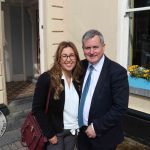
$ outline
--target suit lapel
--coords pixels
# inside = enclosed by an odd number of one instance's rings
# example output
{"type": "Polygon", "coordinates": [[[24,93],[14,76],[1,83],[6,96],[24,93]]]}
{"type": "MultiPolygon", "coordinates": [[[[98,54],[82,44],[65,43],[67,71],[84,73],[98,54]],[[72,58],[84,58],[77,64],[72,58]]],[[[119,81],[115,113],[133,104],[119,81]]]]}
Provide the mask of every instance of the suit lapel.
{"type": "Polygon", "coordinates": [[[91,110],[93,110],[92,107],[94,103],[95,99],[97,99],[97,97],[101,95],[101,92],[106,80],[106,77],[108,73],[109,69],[107,68],[109,68],[109,64],[110,60],[105,56],[105,58],[103,66],[98,80],[94,91],[91,103],[91,105],[89,113],[89,119],[91,115],[91,110]]]}
{"type": "Polygon", "coordinates": [[[81,66],[83,70],[83,72],[81,80],[81,92],[82,94],[82,89],[85,76],[88,66],[88,61],[85,59],[81,61],[81,66]]]}

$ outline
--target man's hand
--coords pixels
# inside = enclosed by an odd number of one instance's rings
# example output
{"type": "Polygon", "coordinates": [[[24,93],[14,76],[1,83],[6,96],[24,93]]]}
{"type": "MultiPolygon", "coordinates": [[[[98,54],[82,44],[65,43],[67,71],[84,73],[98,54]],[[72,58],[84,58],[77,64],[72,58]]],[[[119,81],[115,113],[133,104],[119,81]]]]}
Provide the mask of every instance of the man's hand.
{"type": "Polygon", "coordinates": [[[50,139],[49,140],[50,143],[53,144],[57,144],[58,140],[57,141],[57,136],[56,135],[54,136],[50,139]]]}
{"type": "Polygon", "coordinates": [[[96,134],[92,126],[93,125],[89,125],[86,131],[85,132],[89,138],[95,138],[96,136],[96,134]]]}

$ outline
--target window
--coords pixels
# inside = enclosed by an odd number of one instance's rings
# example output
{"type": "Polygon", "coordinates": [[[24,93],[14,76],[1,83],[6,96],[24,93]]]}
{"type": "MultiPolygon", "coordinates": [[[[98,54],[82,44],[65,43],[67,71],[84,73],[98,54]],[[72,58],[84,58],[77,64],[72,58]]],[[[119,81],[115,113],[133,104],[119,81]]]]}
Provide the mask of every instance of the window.
{"type": "MultiPolygon", "coordinates": [[[[120,27],[120,34],[118,38],[119,39],[121,39],[120,43],[118,47],[118,57],[117,55],[118,60],[123,66],[138,65],[143,68],[149,69],[150,71],[150,0],[122,0],[121,4],[119,5],[121,13],[120,17],[121,23],[119,27],[120,27]]],[[[145,79],[140,78],[139,80],[134,78],[129,77],[130,91],[132,93],[150,97],[150,82],[145,79]],[[140,83],[137,82],[141,81],[140,82],[140,83]]]]}
{"type": "MultiPolygon", "coordinates": [[[[144,11],[139,11],[129,12],[129,38],[130,42],[129,47],[129,51],[130,51],[128,63],[130,65],[135,65],[144,66],[142,67],[150,68],[150,10],[142,10],[144,11]]],[[[141,8],[144,6],[149,6],[150,4],[150,0],[130,0],[129,7],[134,8],[141,8]]]]}
{"type": "Polygon", "coordinates": [[[138,8],[150,6],[150,0],[129,0],[128,3],[129,4],[128,7],[131,8],[138,8]]]}

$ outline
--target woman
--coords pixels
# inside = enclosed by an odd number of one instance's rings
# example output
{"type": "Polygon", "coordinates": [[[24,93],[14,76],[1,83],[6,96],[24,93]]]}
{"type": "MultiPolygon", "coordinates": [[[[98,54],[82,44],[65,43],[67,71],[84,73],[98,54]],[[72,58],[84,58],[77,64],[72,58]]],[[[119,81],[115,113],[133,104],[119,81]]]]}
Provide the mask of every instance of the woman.
{"type": "Polygon", "coordinates": [[[81,73],[80,61],[77,49],[73,43],[64,41],[59,44],[55,55],[54,64],[50,70],[44,73],[40,76],[36,85],[33,101],[32,110],[33,113],[36,117],[39,123],[44,135],[49,139],[46,149],[49,150],[73,150],[75,146],[76,140],[76,135],[78,127],[78,122],[77,117],[78,113],[79,95],[80,82],[79,81],[81,73]],[[49,102],[48,113],[46,114],[44,113],[48,92],[50,88],[50,98],[49,102]]]}

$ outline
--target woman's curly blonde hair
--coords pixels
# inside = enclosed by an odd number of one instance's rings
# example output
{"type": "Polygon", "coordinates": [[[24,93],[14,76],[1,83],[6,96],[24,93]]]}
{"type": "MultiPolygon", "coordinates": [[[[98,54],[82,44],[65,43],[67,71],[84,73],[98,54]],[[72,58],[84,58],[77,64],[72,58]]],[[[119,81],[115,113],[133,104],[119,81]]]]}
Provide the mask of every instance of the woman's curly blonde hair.
{"type": "Polygon", "coordinates": [[[68,41],[62,41],[59,45],[55,54],[54,63],[52,67],[49,72],[50,73],[50,77],[52,85],[52,87],[53,87],[55,91],[54,95],[54,99],[56,99],[56,100],[60,98],[60,95],[64,88],[61,82],[62,72],[62,70],[60,64],[61,52],[62,54],[63,49],[68,47],[72,48],[76,57],[76,63],[75,67],[72,72],[73,81],[74,79],[79,85],[80,87],[80,78],[82,73],[80,64],[80,60],[78,52],[76,47],[72,42],[68,41]]]}

